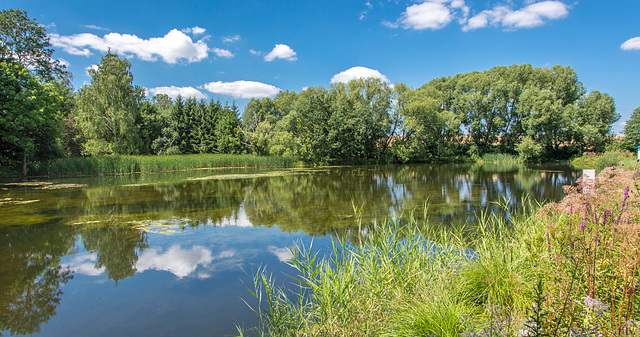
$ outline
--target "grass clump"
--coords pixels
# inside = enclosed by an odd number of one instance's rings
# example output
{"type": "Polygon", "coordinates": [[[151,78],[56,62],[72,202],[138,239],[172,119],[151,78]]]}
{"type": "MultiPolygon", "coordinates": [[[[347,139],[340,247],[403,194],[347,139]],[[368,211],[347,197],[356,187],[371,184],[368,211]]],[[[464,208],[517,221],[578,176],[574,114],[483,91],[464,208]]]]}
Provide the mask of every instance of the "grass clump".
{"type": "Polygon", "coordinates": [[[483,163],[521,163],[522,161],[519,157],[514,155],[503,153],[486,153],[481,157],[480,161],[483,163]]]}
{"type": "Polygon", "coordinates": [[[259,335],[278,336],[637,336],[640,332],[636,322],[640,321],[640,216],[639,173],[629,169],[607,168],[598,175],[595,181],[580,181],[577,187],[566,187],[566,196],[560,203],[551,203],[529,213],[511,214],[508,220],[492,214],[481,214],[472,236],[462,236],[463,230],[451,233],[434,230],[412,216],[399,220],[390,219],[365,226],[358,222],[351,244],[335,239],[331,253],[322,258],[310,248],[296,247],[289,264],[295,268],[294,286],[289,288],[276,287],[272,276],[261,269],[254,276],[253,294],[257,300],[254,310],[260,315],[259,335]]]}
{"type": "Polygon", "coordinates": [[[573,158],[571,162],[573,166],[583,169],[595,169],[599,172],[608,167],[619,166],[630,167],[637,166],[637,159],[635,154],[629,151],[608,151],[603,153],[587,152],[583,153],[580,157],[573,158]]]}
{"type": "Polygon", "coordinates": [[[39,163],[29,172],[34,175],[65,176],[86,175],[124,174],[142,172],[163,172],[198,169],[232,167],[255,168],[290,167],[296,165],[295,161],[290,158],[272,156],[264,157],[249,155],[214,154],[193,154],[187,155],[147,156],[118,156],[84,157],[61,158],[39,163]]]}

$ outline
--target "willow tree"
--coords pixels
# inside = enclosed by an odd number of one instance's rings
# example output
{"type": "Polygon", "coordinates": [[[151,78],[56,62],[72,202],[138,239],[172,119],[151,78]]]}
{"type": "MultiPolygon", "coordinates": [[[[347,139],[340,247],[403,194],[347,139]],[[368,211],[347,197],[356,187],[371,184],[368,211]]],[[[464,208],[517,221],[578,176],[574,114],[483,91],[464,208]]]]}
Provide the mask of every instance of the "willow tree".
{"type": "Polygon", "coordinates": [[[81,130],[86,141],[83,153],[92,155],[115,154],[138,154],[142,142],[139,133],[139,126],[135,123],[139,116],[144,96],[143,89],[132,84],[133,76],[130,70],[131,65],[127,60],[109,52],[102,57],[97,69],[90,69],[91,83],[82,87],[77,94],[76,116],[81,130]]]}

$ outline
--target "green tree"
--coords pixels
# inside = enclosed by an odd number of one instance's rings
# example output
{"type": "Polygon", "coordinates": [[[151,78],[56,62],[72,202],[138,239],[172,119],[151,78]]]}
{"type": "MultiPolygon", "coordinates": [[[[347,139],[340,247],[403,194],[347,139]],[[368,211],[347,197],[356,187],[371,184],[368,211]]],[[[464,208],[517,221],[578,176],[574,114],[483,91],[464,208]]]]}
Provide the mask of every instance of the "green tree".
{"type": "Polygon", "coordinates": [[[86,142],[84,146],[84,153],[92,155],[113,154],[134,154],[139,153],[142,146],[142,142],[139,132],[139,127],[136,123],[139,119],[141,107],[144,97],[144,92],[142,88],[133,85],[133,76],[130,70],[131,65],[127,60],[109,52],[101,58],[98,70],[90,69],[91,83],[82,87],[77,93],[76,108],[76,116],[86,142]]]}
{"type": "Polygon", "coordinates": [[[38,77],[47,82],[68,76],[65,66],[58,61],[52,59],[53,48],[52,49],[44,27],[36,22],[38,21],[29,19],[27,12],[19,9],[3,9],[0,13],[0,59],[5,60],[14,60],[38,77]]]}
{"type": "Polygon", "coordinates": [[[627,143],[629,148],[633,148],[640,145],[640,107],[637,107],[632,113],[624,128],[624,134],[627,138],[625,142],[627,143]]]}
{"type": "Polygon", "coordinates": [[[28,158],[40,154],[51,152],[49,147],[55,143],[60,134],[61,122],[61,107],[64,102],[63,98],[57,93],[55,86],[51,83],[43,83],[36,77],[32,75],[21,65],[12,61],[5,60],[0,63],[0,139],[2,151],[2,155],[11,160],[18,160],[22,162],[22,174],[26,176],[28,158]]]}
{"type": "Polygon", "coordinates": [[[610,95],[594,90],[588,96],[580,98],[576,105],[574,118],[575,126],[575,135],[574,140],[580,147],[580,151],[588,151],[603,152],[610,138],[613,124],[619,120],[620,116],[616,111],[614,99],[610,95]]]}

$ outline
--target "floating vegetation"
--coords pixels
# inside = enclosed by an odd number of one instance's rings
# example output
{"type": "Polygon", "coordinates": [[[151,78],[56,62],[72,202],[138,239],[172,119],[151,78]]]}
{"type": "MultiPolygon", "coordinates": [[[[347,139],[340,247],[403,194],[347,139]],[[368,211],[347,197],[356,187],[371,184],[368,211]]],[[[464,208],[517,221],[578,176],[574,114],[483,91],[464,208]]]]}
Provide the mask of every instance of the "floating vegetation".
{"type": "Polygon", "coordinates": [[[11,198],[2,198],[4,199],[0,199],[0,205],[17,205],[28,204],[36,202],[38,202],[41,200],[23,200],[20,198],[15,198],[17,199],[11,198]]]}
{"type": "Polygon", "coordinates": [[[6,186],[27,187],[32,187],[36,189],[48,189],[46,190],[55,189],[78,188],[83,187],[87,187],[87,184],[64,183],[56,184],[52,182],[32,181],[27,181],[25,182],[7,183],[6,186]]]}
{"type": "Polygon", "coordinates": [[[89,185],[85,184],[77,184],[70,183],[66,184],[49,184],[35,188],[38,189],[45,189],[49,190],[58,189],[77,188],[87,187],[89,185]]]}
{"type": "Polygon", "coordinates": [[[190,219],[184,218],[182,219],[154,220],[136,221],[130,221],[129,223],[134,225],[134,228],[148,233],[167,235],[171,235],[180,233],[184,231],[185,224],[191,221],[190,219]]]}
{"type": "Polygon", "coordinates": [[[247,179],[265,177],[273,177],[290,175],[299,174],[298,172],[290,171],[271,171],[273,172],[250,174],[238,174],[218,175],[202,177],[191,178],[187,178],[187,180],[195,181],[208,180],[224,180],[243,179],[247,179]]]}

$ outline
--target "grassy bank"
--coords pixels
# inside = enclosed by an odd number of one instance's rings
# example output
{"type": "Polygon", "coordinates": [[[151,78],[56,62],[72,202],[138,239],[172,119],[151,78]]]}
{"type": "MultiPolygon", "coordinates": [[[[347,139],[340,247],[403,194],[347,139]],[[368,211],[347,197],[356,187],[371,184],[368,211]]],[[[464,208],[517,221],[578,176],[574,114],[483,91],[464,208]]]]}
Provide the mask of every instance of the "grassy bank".
{"type": "Polygon", "coordinates": [[[30,171],[29,175],[41,175],[60,176],[83,175],[122,174],[141,172],[161,172],[207,168],[230,167],[264,168],[296,166],[294,159],[273,156],[261,157],[250,155],[206,154],[195,154],[189,155],[147,156],[115,156],[93,157],[62,158],[36,164],[30,171]]]}
{"type": "Polygon", "coordinates": [[[624,152],[620,151],[610,151],[602,153],[585,152],[582,156],[574,158],[571,160],[572,165],[581,169],[596,169],[598,172],[607,167],[616,166],[623,166],[628,167],[636,165],[637,154],[628,151],[624,152]]]}
{"type": "Polygon", "coordinates": [[[287,289],[276,287],[272,276],[260,269],[254,277],[255,310],[260,316],[260,327],[239,331],[242,335],[295,336],[637,336],[640,332],[636,325],[639,320],[640,270],[640,217],[637,173],[629,170],[608,168],[599,174],[596,185],[585,182],[569,189],[562,202],[549,204],[529,214],[513,215],[507,220],[491,215],[481,215],[472,236],[433,230],[410,215],[402,219],[364,225],[359,222],[351,244],[334,240],[332,252],[323,259],[305,247],[294,248],[291,264],[295,269],[294,286],[287,289]]]}

